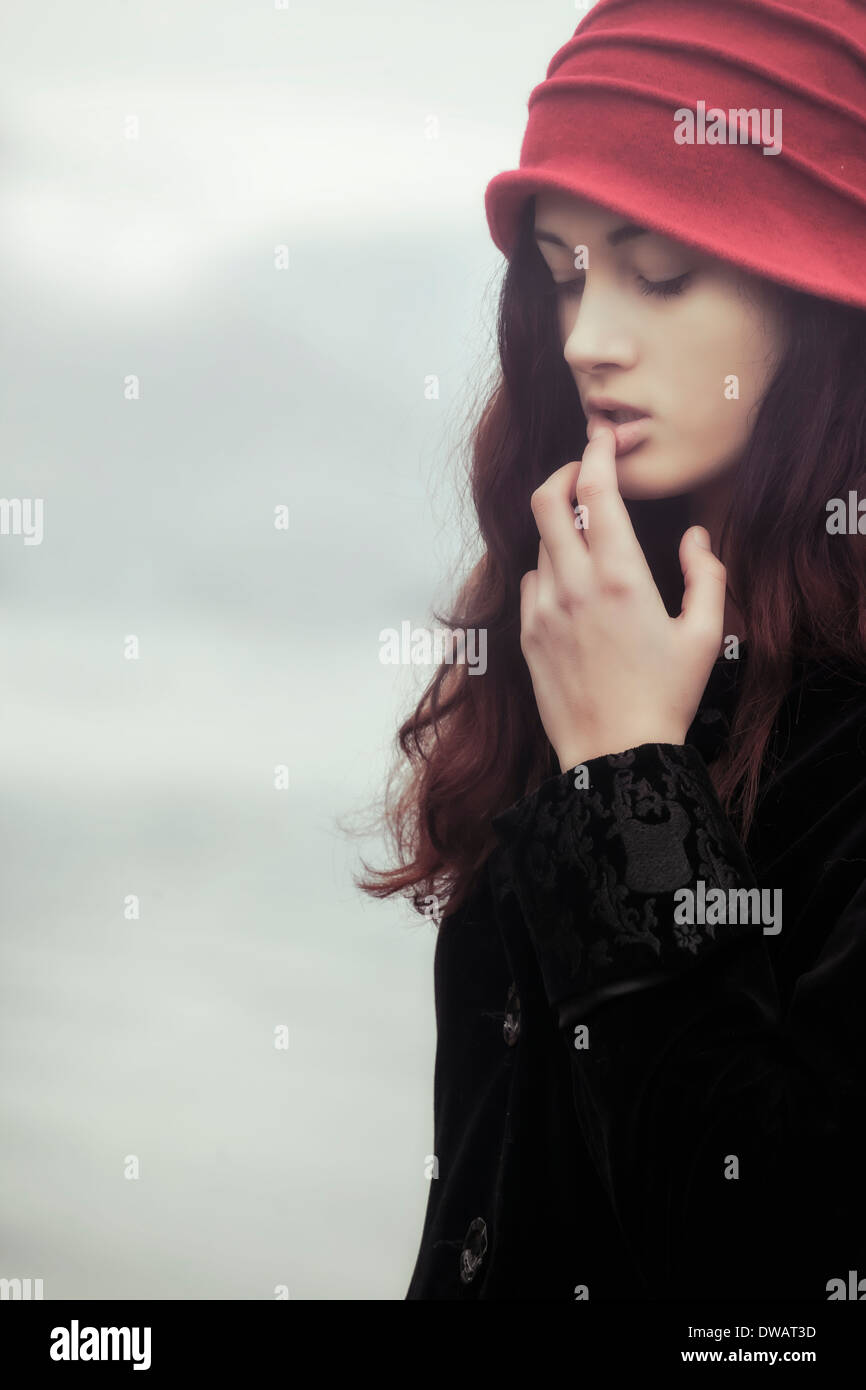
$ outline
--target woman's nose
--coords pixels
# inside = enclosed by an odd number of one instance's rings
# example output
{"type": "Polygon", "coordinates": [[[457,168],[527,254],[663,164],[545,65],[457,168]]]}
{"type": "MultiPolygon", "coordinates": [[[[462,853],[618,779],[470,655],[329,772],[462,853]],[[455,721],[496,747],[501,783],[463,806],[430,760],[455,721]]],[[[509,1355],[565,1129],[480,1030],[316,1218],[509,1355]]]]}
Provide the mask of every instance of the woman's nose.
{"type": "Polygon", "coordinates": [[[623,305],[615,303],[615,297],[586,287],[570,317],[568,330],[564,345],[564,357],[572,372],[591,373],[607,367],[632,368],[637,362],[637,347],[634,336],[623,317],[623,305]]]}

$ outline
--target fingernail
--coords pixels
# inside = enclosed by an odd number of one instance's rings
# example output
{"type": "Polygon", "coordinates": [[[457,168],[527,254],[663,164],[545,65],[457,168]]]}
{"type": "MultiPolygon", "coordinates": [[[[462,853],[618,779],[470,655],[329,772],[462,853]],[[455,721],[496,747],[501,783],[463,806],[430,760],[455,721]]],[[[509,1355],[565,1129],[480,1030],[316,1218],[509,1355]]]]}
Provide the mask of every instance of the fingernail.
{"type": "Polygon", "coordinates": [[[708,550],[711,548],[709,536],[704,528],[696,528],[693,533],[695,542],[700,547],[708,550]]]}

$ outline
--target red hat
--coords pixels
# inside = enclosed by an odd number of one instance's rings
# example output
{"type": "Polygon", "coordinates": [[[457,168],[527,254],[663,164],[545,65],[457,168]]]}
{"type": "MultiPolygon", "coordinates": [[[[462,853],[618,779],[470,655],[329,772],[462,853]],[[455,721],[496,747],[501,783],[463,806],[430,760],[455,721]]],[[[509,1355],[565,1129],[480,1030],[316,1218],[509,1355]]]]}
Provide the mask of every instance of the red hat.
{"type": "Polygon", "coordinates": [[[549,62],[546,79],[531,90],[518,169],[493,176],[484,195],[492,240],[507,257],[513,249],[521,206],[529,195],[547,189],[579,194],[667,235],[793,288],[866,308],[866,4],[859,0],[676,0],[600,0],[549,62]]]}

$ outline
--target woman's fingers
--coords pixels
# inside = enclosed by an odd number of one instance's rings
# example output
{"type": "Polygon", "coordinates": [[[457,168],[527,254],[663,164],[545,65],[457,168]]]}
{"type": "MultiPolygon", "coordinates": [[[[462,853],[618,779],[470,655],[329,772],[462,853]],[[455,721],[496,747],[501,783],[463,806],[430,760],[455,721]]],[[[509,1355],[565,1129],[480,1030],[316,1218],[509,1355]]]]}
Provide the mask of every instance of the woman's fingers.
{"type": "Polygon", "coordinates": [[[608,424],[601,425],[599,416],[590,416],[592,436],[585,452],[577,483],[577,497],[588,513],[587,543],[599,577],[603,581],[609,577],[622,579],[628,572],[637,569],[645,573],[648,567],[619,489],[616,467],[616,442],[613,430],[608,424]]]}
{"type": "Polygon", "coordinates": [[[543,540],[540,539],[537,565],[540,583],[548,582],[552,580],[553,574],[552,564],[543,540]]]}
{"type": "Polygon", "coordinates": [[[606,425],[595,430],[579,462],[570,462],[555,472],[531,496],[531,507],[552,571],[550,579],[561,592],[587,592],[592,576],[599,582],[625,583],[630,577],[649,574],[648,567],[618,487],[615,456],[615,437],[612,429],[606,425]],[[575,524],[575,504],[580,508],[584,525],[578,529],[575,524]]]}
{"type": "Polygon", "coordinates": [[[684,593],[682,607],[678,620],[688,632],[690,640],[700,643],[717,652],[723,636],[727,580],[725,567],[712,551],[708,534],[704,527],[693,527],[685,532],[680,542],[679,557],[684,579],[684,593]]]}
{"type": "Polygon", "coordinates": [[[539,543],[536,569],[528,571],[522,576],[520,583],[521,607],[521,625],[527,625],[530,614],[534,611],[541,601],[553,603],[556,597],[555,583],[552,564],[543,540],[539,539],[539,543]]]}
{"type": "Polygon", "coordinates": [[[588,579],[589,559],[583,533],[575,527],[574,499],[577,477],[582,465],[580,460],[570,462],[554,472],[531,496],[530,503],[534,518],[551,567],[553,577],[556,581],[588,579]]]}

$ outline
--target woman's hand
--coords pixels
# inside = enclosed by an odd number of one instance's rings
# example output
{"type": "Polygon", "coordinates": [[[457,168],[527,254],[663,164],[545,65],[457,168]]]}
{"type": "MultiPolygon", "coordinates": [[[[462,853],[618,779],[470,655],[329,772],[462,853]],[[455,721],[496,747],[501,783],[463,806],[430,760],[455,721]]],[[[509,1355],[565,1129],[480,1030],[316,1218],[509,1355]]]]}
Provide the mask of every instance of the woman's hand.
{"type": "Polygon", "coordinates": [[[599,755],[621,752],[645,742],[683,744],[720,648],[726,599],[726,569],[710,549],[706,530],[692,527],[682,538],[678,552],[685,583],[682,611],[675,619],[668,615],[618,489],[613,429],[595,424],[581,461],[563,465],[532,494],[531,506],[540,535],[538,566],[521,579],[521,648],[528,665],[540,718],[564,771],[599,755]],[[578,529],[573,510],[574,494],[586,518],[586,529],[578,529]]]}

